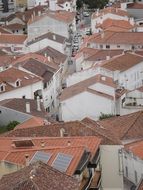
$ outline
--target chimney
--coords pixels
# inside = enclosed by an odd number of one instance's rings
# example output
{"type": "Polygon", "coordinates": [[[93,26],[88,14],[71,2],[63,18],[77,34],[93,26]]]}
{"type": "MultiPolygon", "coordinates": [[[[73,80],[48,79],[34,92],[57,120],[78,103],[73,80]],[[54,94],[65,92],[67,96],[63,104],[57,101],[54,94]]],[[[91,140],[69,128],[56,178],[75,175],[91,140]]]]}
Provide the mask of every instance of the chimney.
{"type": "Polygon", "coordinates": [[[41,111],[40,103],[40,99],[38,95],[37,97],[37,111],[41,111]]]}
{"type": "Polygon", "coordinates": [[[69,146],[71,146],[71,142],[69,140],[67,144],[69,146]]]}
{"type": "Polygon", "coordinates": [[[135,18],[130,18],[129,21],[131,25],[134,25],[135,24],[134,19],[135,18]]]}
{"type": "Polygon", "coordinates": [[[101,80],[105,81],[107,79],[105,78],[107,77],[103,76],[102,75],[101,80]]]}
{"type": "Polygon", "coordinates": [[[47,53],[45,51],[44,56],[47,57],[47,53]]]}
{"type": "Polygon", "coordinates": [[[49,62],[51,61],[51,57],[49,56],[47,57],[49,62]]]}
{"type": "Polygon", "coordinates": [[[109,60],[110,58],[110,56],[108,54],[106,57],[106,60],[109,60]]]}
{"type": "Polygon", "coordinates": [[[32,13],[31,18],[33,22],[34,18],[33,14],[32,13]]]}
{"type": "Polygon", "coordinates": [[[26,102],[26,112],[29,113],[30,113],[30,103],[28,102],[26,102]]]}
{"type": "Polygon", "coordinates": [[[41,16],[41,11],[38,11],[38,16],[41,16]]]}
{"type": "Polygon", "coordinates": [[[97,9],[96,14],[96,16],[99,16],[99,9],[97,9]]]}
{"type": "Polygon", "coordinates": [[[35,11],[33,11],[33,17],[35,17],[35,11]]]}
{"type": "Polygon", "coordinates": [[[44,148],[45,146],[45,142],[43,141],[41,141],[41,147],[44,148]]]}
{"type": "Polygon", "coordinates": [[[56,40],[56,36],[57,35],[53,34],[53,40],[56,40]]]}
{"type": "Polygon", "coordinates": [[[29,154],[25,154],[25,156],[26,166],[29,166],[29,154]]]}
{"type": "Polygon", "coordinates": [[[66,129],[62,128],[60,130],[60,137],[64,137],[65,130],[66,129]]]}

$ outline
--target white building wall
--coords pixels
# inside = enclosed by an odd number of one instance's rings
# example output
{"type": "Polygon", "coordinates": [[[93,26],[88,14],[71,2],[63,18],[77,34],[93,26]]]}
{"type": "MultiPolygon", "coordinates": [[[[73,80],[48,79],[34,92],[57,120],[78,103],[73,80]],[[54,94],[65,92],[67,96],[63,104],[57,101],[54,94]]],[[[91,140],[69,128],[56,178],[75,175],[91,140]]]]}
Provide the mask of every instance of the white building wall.
{"type": "Polygon", "coordinates": [[[75,84],[79,82],[87,79],[92,77],[93,76],[100,74],[105,76],[110,77],[112,78],[113,76],[112,72],[108,71],[106,71],[106,70],[99,67],[95,69],[93,68],[89,69],[80,71],[80,72],[73,73],[73,74],[68,76],[66,80],[67,84],[67,88],[68,87],[75,84]]]}
{"type": "Polygon", "coordinates": [[[143,62],[142,62],[138,64],[125,71],[120,73],[119,76],[119,84],[120,86],[124,86],[127,89],[132,90],[141,86],[142,86],[143,82],[143,62]]]}
{"type": "Polygon", "coordinates": [[[87,92],[83,92],[66,100],[62,102],[61,103],[61,110],[62,120],[64,121],[81,120],[86,117],[88,117],[98,120],[98,119],[102,112],[106,114],[113,114],[113,101],[103,97],[92,94],[87,92]]]}
{"type": "Polygon", "coordinates": [[[140,180],[142,175],[143,175],[143,160],[142,160],[139,158],[135,156],[130,152],[131,153],[124,151],[123,158],[123,164],[124,172],[124,176],[129,179],[129,181],[133,182],[136,186],[138,184],[140,180]],[[135,170],[137,173],[137,179],[135,176],[135,170]]]}
{"type": "MultiPolygon", "coordinates": [[[[31,40],[36,38],[37,37],[42,35],[48,33],[48,31],[52,32],[56,34],[58,34],[67,38],[69,38],[69,24],[62,22],[59,21],[51,18],[47,16],[44,17],[39,20],[39,21],[32,23],[28,25],[28,41],[32,41],[31,40]]],[[[75,22],[73,20],[73,26],[75,22]]]]}
{"type": "Polygon", "coordinates": [[[15,18],[10,21],[6,21],[6,25],[13,24],[20,24],[25,25],[25,23],[20,19],[16,17],[17,18],[15,18]]]}
{"type": "Polygon", "coordinates": [[[100,151],[101,157],[100,162],[102,169],[101,184],[103,188],[103,190],[123,190],[123,169],[121,156],[119,156],[118,151],[123,147],[120,145],[101,145],[100,147],[100,151]]]}
{"type": "Polygon", "coordinates": [[[26,99],[34,99],[34,92],[38,90],[41,90],[42,88],[42,81],[39,81],[39,82],[32,84],[31,85],[20,88],[18,88],[14,90],[8,92],[2,93],[0,95],[0,100],[15,98],[22,98],[24,95],[26,99]]]}
{"type": "Polygon", "coordinates": [[[48,46],[53,48],[58,51],[62,53],[66,53],[65,52],[64,48],[65,44],[62,44],[52,40],[50,40],[46,38],[44,39],[43,39],[37,42],[31,44],[27,47],[27,51],[30,52],[35,52],[40,50],[43,49],[48,46]]]}

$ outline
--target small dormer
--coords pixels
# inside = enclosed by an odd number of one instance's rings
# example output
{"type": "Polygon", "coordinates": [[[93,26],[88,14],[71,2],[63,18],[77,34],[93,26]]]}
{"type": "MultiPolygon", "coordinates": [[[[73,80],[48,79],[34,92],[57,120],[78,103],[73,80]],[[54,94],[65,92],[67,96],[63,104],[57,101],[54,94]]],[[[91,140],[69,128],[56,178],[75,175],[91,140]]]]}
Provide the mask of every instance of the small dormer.
{"type": "Polygon", "coordinates": [[[17,87],[21,86],[21,80],[19,79],[18,78],[15,82],[15,87],[17,87]]]}
{"type": "Polygon", "coordinates": [[[5,90],[5,86],[7,86],[3,83],[1,83],[0,86],[0,92],[4,92],[5,90]]]}

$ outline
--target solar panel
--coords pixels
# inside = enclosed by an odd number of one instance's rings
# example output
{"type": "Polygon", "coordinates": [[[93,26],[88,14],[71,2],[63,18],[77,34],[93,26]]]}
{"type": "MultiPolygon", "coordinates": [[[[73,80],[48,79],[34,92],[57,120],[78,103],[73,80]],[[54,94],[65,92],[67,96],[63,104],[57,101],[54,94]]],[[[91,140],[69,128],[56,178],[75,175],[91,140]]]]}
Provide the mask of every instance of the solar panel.
{"type": "Polygon", "coordinates": [[[52,154],[51,153],[47,153],[42,151],[37,151],[33,157],[30,162],[31,163],[38,161],[43,161],[41,162],[47,163],[51,157],[52,154]]]}
{"type": "Polygon", "coordinates": [[[55,159],[52,164],[52,167],[60,171],[65,172],[66,172],[67,168],[68,168],[73,157],[72,155],[62,154],[64,153],[58,153],[57,157],[55,159]]]}

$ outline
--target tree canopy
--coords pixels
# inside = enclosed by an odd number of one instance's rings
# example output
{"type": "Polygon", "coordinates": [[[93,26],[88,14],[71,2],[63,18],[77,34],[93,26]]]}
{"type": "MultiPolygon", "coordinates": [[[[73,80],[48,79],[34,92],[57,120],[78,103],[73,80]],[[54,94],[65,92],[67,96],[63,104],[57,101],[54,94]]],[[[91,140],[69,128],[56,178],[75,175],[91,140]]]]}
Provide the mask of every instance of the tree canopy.
{"type": "Polygon", "coordinates": [[[100,8],[100,9],[104,7],[108,2],[108,0],[77,0],[77,8],[79,9],[83,7],[83,4],[87,5],[89,9],[93,9],[100,8]]]}

